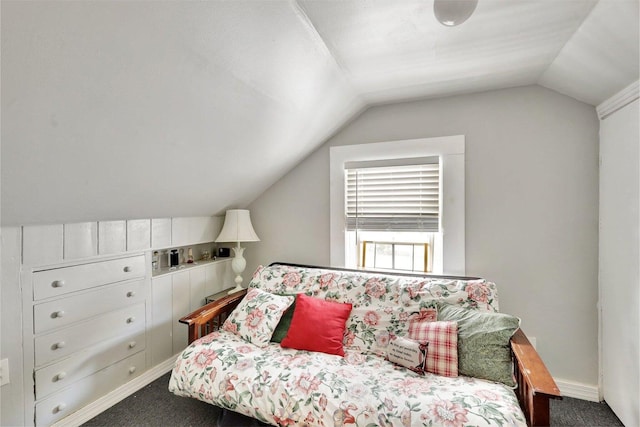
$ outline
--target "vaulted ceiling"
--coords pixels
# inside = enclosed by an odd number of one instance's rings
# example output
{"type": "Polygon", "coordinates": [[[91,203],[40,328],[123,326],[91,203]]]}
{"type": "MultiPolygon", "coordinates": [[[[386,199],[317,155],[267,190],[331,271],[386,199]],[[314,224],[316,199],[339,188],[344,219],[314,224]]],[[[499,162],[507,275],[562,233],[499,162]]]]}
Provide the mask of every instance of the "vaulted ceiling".
{"type": "Polygon", "coordinates": [[[444,27],[434,19],[432,0],[408,1],[293,1],[115,2],[2,1],[2,221],[4,225],[217,214],[230,207],[244,207],[352,118],[371,105],[538,84],[595,106],[638,79],[638,0],[479,0],[475,13],[460,27],[444,27]]]}
{"type": "Polygon", "coordinates": [[[394,102],[399,100],[441,96],[538,83],[586,102],[596,105],[610,95],[612,91],[632,82],[638,71],[638,2],[597,1],[521,1],[479,0],[476,10],[468,21],[457,27],[446,27],[438,23],[434,15],[432,2],[421,1],[413,2],[320,2],[311,0],[298,3],[350,82],[366,104],[394,102]],[[602,65],[603,53],[614,60],[606,66],[602,65]],[[595,82],[610,82],[611,86],[597,89],[595,82]]]}

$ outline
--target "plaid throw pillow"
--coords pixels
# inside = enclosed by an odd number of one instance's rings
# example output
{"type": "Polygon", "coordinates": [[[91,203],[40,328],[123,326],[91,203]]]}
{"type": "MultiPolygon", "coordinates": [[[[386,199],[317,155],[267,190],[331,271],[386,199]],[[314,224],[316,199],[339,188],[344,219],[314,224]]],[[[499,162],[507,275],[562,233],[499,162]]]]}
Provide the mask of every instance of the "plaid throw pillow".
{"type": "Polygon", "coordinates": [[[423,343],[428,343],[428,350],[426,362],[426,371],[436,374],[449,377],[458,377],[458,371],[457,324],[455,321],[441,321],[431,322],[428,321],[424,322],[413,322],[410,326],[408,337],[416,341],[423,343]]]}
{"type": "Polygon", "coordinates": [[[438,313],[436,308],[428,308],[422,307],[419,312],[414,312],[409,318],[408,325],[409,331],[409,335],[419,335],[420,333],[422,323],[429,322],[436,322],[438,313]]]}

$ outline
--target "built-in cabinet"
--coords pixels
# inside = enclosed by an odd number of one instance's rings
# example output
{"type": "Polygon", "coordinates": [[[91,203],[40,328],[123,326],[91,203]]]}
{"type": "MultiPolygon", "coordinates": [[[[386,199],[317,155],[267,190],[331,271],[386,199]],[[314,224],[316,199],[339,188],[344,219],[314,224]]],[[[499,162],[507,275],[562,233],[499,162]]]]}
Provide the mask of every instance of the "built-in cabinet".
{"type": "Polygon", "coordinates": [[[147,268],[144,254],[138,255],[34,270],[26,275],[32,297],[27,311],[33,320],[28,332],[29,343],[33,350],[28,359],[33,370],[34,385],[35,425],[50,425],[106,393],[134,378],[146,370],[147,288],[147,268]]]}
{"type": "Polygon", "coordinates": [[[599,267],[601,375],[601,386],[604,399],[626,426],[640,426],[640,136],[638,82],[597,108],[601,116],[600,139],[600,202],[599,267]]]}
{"type": "Polygon", "coordinates": [[[207,296],[234,286],[231,258],[199,260],[173,268],[165,266],[155,269],[151,266],[154,252],[165,254],[169,248],[183,248],[185,253],[194,246],[201,257],[204,249],[212,253],[213,241],[220,230],[221,218],[199,217],[121,221],[110,221],[21,227],[21,267],[20,278],[22,287],[23,359],[25,400],[24,417],[26,425],[78,425],[100,412],[87,408],[104,406],[123,397],[108,395],[131,392],[170,369],[176,354],[187,346],[187,328],[177,320],[205,303],[207,296]]]}
{"type": "Polygon", "coordinates": [[[200,262],[195,265],[190,265],[184,268],[166,272],[153,276],[151,286],[153,319],[152,336],[153,347],[152,354],[152,364],[160,363],[185,348],[188,343],[187,326],[179,323],[179,319],[199,307],[205,304],[205,297],[234,286],[231,258],[222,258],[217,260],[200,262]]]}

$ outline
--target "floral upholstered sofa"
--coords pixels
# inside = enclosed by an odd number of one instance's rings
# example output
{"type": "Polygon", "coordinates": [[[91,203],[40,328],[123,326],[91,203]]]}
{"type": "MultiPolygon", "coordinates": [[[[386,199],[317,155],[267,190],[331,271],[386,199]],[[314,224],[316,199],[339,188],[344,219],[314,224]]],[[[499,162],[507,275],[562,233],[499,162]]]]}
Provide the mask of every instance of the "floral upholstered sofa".
{"type": "Polygon", "coordinates": [[[329,426],[463,426],[548,424],[548,398],[560,397],[555,385],[544,390],[530,382],[530,369],[512,361],[513,337],[522,340],[515,353],[533,350],[519,329],[519,318],[499,313],[496,286],[487,280],[477,279],[394,275],[283,264],[257,268],[245,295],[232,295],[227,302],[217,302],[182,320],[190,325],[192,342],[177,359],[170,379],[169,390],[178,395],[192,397],[251,417],[270,425],[329,426]],[[217,318],[211,333],[195,320],[203,315],[217,318]],[[540,407],[547,403],[546,414],[532,416],[534,407],[540,407]],[[412,354],[414,344],[422,349],[412,354]]]}

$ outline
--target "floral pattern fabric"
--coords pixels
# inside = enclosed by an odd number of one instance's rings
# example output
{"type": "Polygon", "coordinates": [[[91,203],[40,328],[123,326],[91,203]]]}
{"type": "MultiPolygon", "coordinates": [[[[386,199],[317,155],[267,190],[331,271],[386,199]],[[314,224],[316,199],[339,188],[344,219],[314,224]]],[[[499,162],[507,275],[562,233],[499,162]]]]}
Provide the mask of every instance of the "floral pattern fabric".
{"type": "Polygon", "coordinates": [[[482,280],[458,280],[399,276],[276,265],[258,268],[249,286],[249,293],[257,289],[273,294],[288,295],[301,293],[328,300],[352,304],[353,308],[347,322],[343,341],[345,357],[315,352],[282,348],[278,343],[269,343],[260,349],[233,333],[233,324],[194,342],[177,358],[168,388],[177,395],[193,397],[252,417],[273,425],[320,426],[324,427],[353,425],[366,427],[381,426],[525,426],[526,422],[513,390],[503,384],[469,377],[446,377],[428,373],[423,376],[385,360],[390,340],[399,337],[407,337],[410,322],[435,321],[439,302],[445,302],[480,312],[498,312],[498,300],[495,284],[482,280]]]}
{"type": "Polygon", "coordinates": [[[282,296],[274,295],[256,288],[251,288],[247,293],[243,299],[226,320],[222,327],[223,330],[233,333],[245,340],[259,347],[263,347],[268,344],[284,312],[294,302],[294,297],[290,296],[282,296]]]}
{"type": "Polygon", "coordinates": [[[345,357],[282,348],[275,343],[259,348],[226,331],[219,331],[195,341],[177,359],[169,384],[169,390],[178,395],[191,397],[250,416],[271,425],[321,426],[325,427],[346,425],[365,426],[527,426],[514,392],[503,384],[467,377],[449,378],[428,373],[422,376],[374,355],[347,349],[345,357]]]}
{"type": "Polygon", "coordinates": [[[259,267],[253,276],[248,288],[258,288],[271,293],[285,295],[302,292],[315,297],[352,304],[353,308],[346,326],[344,341],[345,348],[379,355],[385,357],[390,340],[397,336],[408,336],[409,321],[415,318],[419,321],[426,320],[436,320],[436,310],[439,302],[444,302],[484,312],[498,312],[498,299],[496,285],[483,279],[475,280],[459,280],[410,276],[404,276],[279,265],[259,267]]]}

